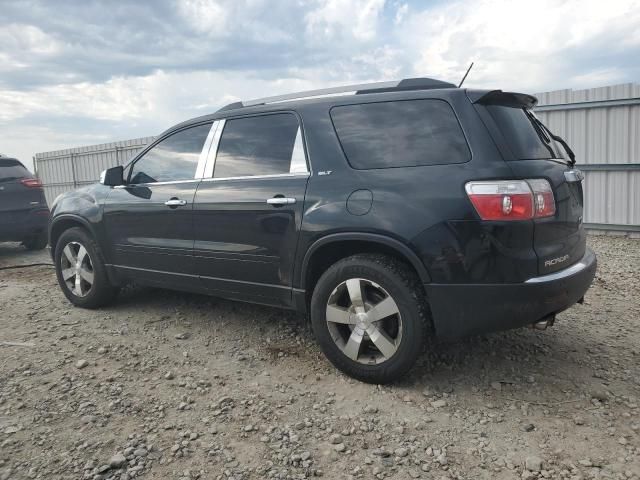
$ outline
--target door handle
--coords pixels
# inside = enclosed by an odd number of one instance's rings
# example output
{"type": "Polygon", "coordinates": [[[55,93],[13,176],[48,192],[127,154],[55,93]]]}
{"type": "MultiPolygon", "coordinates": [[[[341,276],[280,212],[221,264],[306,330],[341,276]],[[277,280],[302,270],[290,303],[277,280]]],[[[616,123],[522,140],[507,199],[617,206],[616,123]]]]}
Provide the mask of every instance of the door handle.
{"type": "Polygon", "coordinates": [[[174,207],[180,206],[183,206],[187,204],[187,202],[186,200],[176,199],[171,199],[165,202],[166,207],[167,206],[174,207]]]}
{"type": "Polygon", "coordinates": [[[277,206],[288,205],[297,203],[295,198],[283,197],[274,197],[266,200],[267,204],[277,206]]]}

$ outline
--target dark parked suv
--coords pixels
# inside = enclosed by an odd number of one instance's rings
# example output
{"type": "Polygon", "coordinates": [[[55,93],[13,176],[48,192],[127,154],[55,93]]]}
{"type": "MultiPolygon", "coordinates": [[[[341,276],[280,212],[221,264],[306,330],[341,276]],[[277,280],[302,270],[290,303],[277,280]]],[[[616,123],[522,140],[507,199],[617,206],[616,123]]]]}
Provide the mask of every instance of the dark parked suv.
{"type": "Polygon", "coordinates": [[[525,94],[464,89],[432,79],[410,79],[275,97],[228,105],[214,114],[190,120],[169,129],[128,164],[106,170],[99,184],[60,196],[52,207],[49,234],[58,280],[65,295],[73,304],[93,309],[111,300],[120,286],[129,281],[293,309],[309,315],[318,342],[331,363],[348,374],[368,382],[389,382],[411,368],[429,336],[447,339],[476,333],[552,323],[557,313],[582,300],[595,274],[596,256],[584,245],[582,176],[566,143],[546,128],[531,111],[537,99],[525,94]]]}
{"type": "Polygon", "coordinates": [[[14,241],[21,242],[28,250],[37,250],[45,248],[47,244],[47,225],[49,213],[41,182],[30,173],[21,162],[15,159],[0,155],[0,241],[14,241]]]}

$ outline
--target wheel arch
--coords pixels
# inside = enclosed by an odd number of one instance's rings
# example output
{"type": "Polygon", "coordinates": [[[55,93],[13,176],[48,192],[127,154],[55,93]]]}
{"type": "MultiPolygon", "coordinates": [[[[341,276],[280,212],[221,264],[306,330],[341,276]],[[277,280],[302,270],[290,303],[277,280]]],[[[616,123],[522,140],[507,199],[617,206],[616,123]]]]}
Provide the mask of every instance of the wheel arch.
{"type": "Polygon", "coordinates": [[[312,289],[320,276],[330,265],[341,259],[357,253],[372,252],[387,254],[398,258],[410,265],[419,277],[422,283],[430,283],[430,277],[425,267],[416,254],[409,246],[393,238],[384,235],[360,232],[338,233],[328,235],[314,242],[308,249],[304,255],[299,279],[300,289],[305,290],[312,289]]]}
{"type": "Polygon", "coordinates": [[[97,238],[93,229],[89,221],[84,218],[77,215],[69,214],[64,214],[54,218],[51,223],[49,229],[49,244],[51,248],[51,256],[53,257],[55,253],[56,243],[63,232],[71,228],[80,227],[84,229],[95,238],[97,238]]]}

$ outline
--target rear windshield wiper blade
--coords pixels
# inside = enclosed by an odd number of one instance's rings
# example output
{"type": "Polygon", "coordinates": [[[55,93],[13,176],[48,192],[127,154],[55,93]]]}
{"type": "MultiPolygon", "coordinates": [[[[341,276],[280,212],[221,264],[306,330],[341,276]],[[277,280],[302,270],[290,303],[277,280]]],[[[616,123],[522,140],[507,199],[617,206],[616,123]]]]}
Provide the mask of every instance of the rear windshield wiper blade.
{"type": "Polygon", "coordinates": [[[552,158],[555,157],[556,154],[551,146],[551,139],[544,130],[541,126],[541,124],[538,120],[530,111],[525,108],[522,108],[525,114],[531,123],[535,130],[537,134],[543,142],[545,147],[550,153],[552,158]]]}
{"type": "Polygon", "coordinates": [[[548,137],[561,144],[569,157],[569,164],[572,168],[576,164],[575,155],[573,151],[564,139],[550,131],[548,127],[543,123],[534,115],[530,112],[525,110],[525,112],[532,122],[536,126],[540,129],[545,133],[545,138],[548,134],[548,137]]]}

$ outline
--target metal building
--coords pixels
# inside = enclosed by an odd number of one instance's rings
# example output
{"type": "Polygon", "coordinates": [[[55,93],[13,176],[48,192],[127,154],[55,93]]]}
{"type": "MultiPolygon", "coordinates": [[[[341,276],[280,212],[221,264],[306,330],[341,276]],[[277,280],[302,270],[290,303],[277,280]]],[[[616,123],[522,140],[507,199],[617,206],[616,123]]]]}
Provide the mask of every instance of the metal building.
{"type": "MultiPolygon", "coordinates": [[[[561,90],[536,94],[539,100],[536,113],[551,130],[565,138],[575,151],[579,168],[585,172],[585,225],[590,229],[640,233],[640,84],[625,84],[584,90],[561,90]]],[[[145,137],[126,141],[35,154],[34,163],[37,174],[44,184],[47,201],[51,203],[58,194],[98,180],[100,172],[108,167],[125,163],[155,137],[145,137]]]]}
{"type": "Polygon", "coordinates": [[[585,172],[585,208],[584,221],[586,226],[591,229],[631,232],[640,232],[640,84],[624,84],[583,90],[561,90],[536,94],[540,102],[535,114],[554,132],[565,138],[576,154],[577,166],[585,172]]]}

